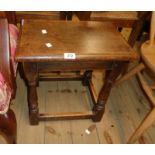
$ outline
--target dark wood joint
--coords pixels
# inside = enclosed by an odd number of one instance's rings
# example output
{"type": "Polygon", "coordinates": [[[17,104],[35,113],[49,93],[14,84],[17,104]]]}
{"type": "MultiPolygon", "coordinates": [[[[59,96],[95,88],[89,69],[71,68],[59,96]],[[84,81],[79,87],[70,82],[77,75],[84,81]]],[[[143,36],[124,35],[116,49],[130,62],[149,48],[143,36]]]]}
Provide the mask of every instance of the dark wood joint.
{"type": "Polygon", "coordinates": [[[92,71],[88,70],[90,71],[85,71],[83,77],[82,82],[83,86],[88,86],[89,84],[89,80],[91,80],[92,76],[92,71]]]}

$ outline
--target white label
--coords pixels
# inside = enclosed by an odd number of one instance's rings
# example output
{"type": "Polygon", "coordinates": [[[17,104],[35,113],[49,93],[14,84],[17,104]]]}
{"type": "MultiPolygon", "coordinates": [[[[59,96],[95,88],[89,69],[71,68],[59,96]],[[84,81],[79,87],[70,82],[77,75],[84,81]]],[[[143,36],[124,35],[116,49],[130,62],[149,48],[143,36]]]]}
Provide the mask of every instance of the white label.
{"type": "Polygon", "coordinates": [[[64,53],[64,59],[76,59],[76,54],[74,53],[64,53]]]}
{"type": "Polygon", "coordinates": [[[47,30],[45,29],[43,29],[41,30],[42,34],[47,34],[47,30]]]}
{"type": "Polygon", "coordinates": [[[87,129],[86,128],[85,133],[89,135],[90,133],[91,132],[87,129]]]}
{"type": "Polygon", "coordinates": [[[51,45],[53,44],[49,43],[44,44],[49,48],[53,46],[51,45]]]}

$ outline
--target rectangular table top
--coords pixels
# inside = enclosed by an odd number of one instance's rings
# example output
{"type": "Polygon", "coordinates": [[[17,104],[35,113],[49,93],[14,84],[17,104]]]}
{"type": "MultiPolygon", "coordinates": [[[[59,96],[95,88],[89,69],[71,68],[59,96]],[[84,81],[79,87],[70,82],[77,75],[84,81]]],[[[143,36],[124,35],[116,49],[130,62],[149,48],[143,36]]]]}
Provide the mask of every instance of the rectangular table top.
{"type": "Polygon", "coordinates": [[[107,22],[99,22],[75,21],[77,22],[71,21],[61,21],[39,20],[24,20],[24,24],[22,30],[21,38],[19,47],[16,53],[16,61],[22,62],[29,61],[34,61],[38,62],[43,61],[98,61],[111,60],[126,61],[133,60],[138,58],[136,53],[128,44],[117,30],[115,26],[111,23],[107,22]],[[70,53],[72,57],[66,55],[66,57],[64,53],[70,53]]]}

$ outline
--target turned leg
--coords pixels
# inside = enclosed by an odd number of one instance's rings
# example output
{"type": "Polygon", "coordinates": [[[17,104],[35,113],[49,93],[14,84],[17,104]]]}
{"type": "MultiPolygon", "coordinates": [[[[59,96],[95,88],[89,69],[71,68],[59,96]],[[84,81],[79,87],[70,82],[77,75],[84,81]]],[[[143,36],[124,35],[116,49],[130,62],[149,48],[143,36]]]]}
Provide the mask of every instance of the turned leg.
{"type": "Polygon", "coordinates": [[[16,144],[17,134],[17,125],[15,115],[14,113],[10,108],[6,114],[0,114],[0,133],[2,133],[2,134],[9,144],[16,144]]]}
{"type": "Polygon", "coordinates": [[[104,113],[105,107],[105,105],[109,96],[112,86],[114,83],[117,77],[121,74],[123,67],[123,63],[115,63],[113,66],[112,70],[108,70],[106,71],[106,75],[103,87],[101,89],[98,97],[97,104],[93,107],[93,111],[95,115],[94,115],[92,119],[93,119],[94,122],[96,122],[100,121],[104,113]]]}
{"type": "Polygon", "coordinates": [[[92,77],[92,71],[88,70],[90,71],[85,71],[83,77],[82,82],[83,86],[88,86],[89,82],[89,81],[92,77]]]}
{"type": "Polygon", "coordinates": [[[27,81],[28,87],[28,102],[29,112],[30,124],[33,125],[37,125],[39,122],[39,113],[38,104],[37,89],[36,89],[38,81],[37,66],[37,64],[33,63],[24,63],[23,66],[25,76],[27,81]]]}
{"type": "Polygon", "coordinates": [[[28,84],[28,88],[29,86],[28,91],[28,98],[29,110],[30,124],[33,125],[37,125],[38,123],[38,117],[39,113],[38,104],[37,94],[36,85],[37,85],[36,82],[30,82],[29,80],[28,84]]]}

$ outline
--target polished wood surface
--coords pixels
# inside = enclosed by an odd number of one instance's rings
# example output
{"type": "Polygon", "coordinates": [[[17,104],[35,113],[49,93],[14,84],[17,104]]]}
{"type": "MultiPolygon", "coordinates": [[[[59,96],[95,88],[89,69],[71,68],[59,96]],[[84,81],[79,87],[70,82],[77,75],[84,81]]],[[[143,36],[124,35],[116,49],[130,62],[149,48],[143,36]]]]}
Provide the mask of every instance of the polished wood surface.
{"type": "Polygon", "coordinates": [[[143,30],[142,30],[146,19],[150,14],[150,12],[148,11],[75,11],[74,13],[77,15],[80,20],[84,21],[100,21],[104,22],[107,21],[111,22],[121,31],[123,27],[128,27],[132,28],[131,34],[130,35],[128,39],[128,43],[133,47],[137,39],[141,34],[143,30]]]}
{"type": "Polygon", "coordinates": [[[101,16],[104,20],[104,18],[108,20],[113,19],[117,20],[118,19],[123,19],[130,20],[128,19],[133,20],[137,20],[138,18],[138,13],[135,11],[93,11],[91,15],[91,18],[96,17],[95,20],[97,17],[101,19],[101,16]]]}
{"type": "Polygon", "coordinates": [[[7,114],[0,114],[0,134],[2,134],[6,140],[8,142],[6,143],[12,144],[16,144],[17,142],[17,126],[16,117],[14,113],[10,108],[6,113],[7,114]]]}
{"type": "MultiPolygon", "coordinates": [[[[15,79],[13,71],[13,66],[10,65],[13,63],[10,63],[10,48],[9,41],[8,24],[7,19],[0,19],[0,59],[1,57],[0,66],[0,71],[4,77],[5,80],[8,86],[11,88],[12,94],[11,100],[15,97],[16,85],[15,79]]],[[[13,111],[9,109],[7,113],[3,114],[0,114],[0,133],[2,133],[6,139],[8,143],[16,143],[16,138],[17,127],[15,115],[13,111]]]]}
{"type": "Polygon", "coordinates": [[[16,54],[16,60],[21,62],[24,61],[31,61],[29,60],[38,61],[44,61],[55,60],[66,61],[64,58],[64,53],[76,53],[76,61],[81,60],[99,61],[108,60],[132,60],[137,58],[136,54],[117,31],[112,24],[105,22],[106,23],[94,22],[65,22],[61,21],[55,22],[51,21],[39,20],[36,22],[32,20],[25,20],[22,34],[20,47],[16,54]],[[48,49],[44,43],[51,43],[52,47],[48,49]],[[43,35],[41,32],[42,29],[46,29],[48,33],[43,35]]]}
{"type": "MultiPolygon", "coordinates": [[[[146,19],[150,13],[147,11],[76,11],[75,13],[78,17],[81,20],[94,21],[98,21],[103,22],[108,21],[114,24],[119,31],[121,31],[125,26],[125,28],[128,27],[132,28],[132,30],[129,36],[128,41],[129,45],[132,47],[133,47],[138,38],[142,33],[144,24],[146,19]]],[[[123,76],[127,71],[128,67],[128,64],[127,64],[125,65],[124,66],[124,70],[122,73],[123,76]]]]}
{"type": "Polygon", "coordinates": [[[15,11],[0,11],[0,18],[7,19],[8,22],[12,24],[16,24],[15,25],[17,24],[16,15],[15,11]]]}
{"type": "MultiPolygon", "coordinates": [[[[92,115],[90,115],[86,112],[82,113],[78,110],[78,115],[74,112],[70,114],[68,113],[60,113],[55,115],[55,119],[63,118],[64,119],[90,118],[95,122],[101,121],[104,112],[106,103],[110,93],[113,84],[122,71],[123,66],[130,61],[137,59],[137,54],[133,50],[122,37],[116,29],[111,23],[89,22],[66,22],[62,21],[32,20],[25,20],[22,33],[20,46],[16,54],[16,60],[22,63],[25,76],[28,87],[28,101],[30,121],[31,125],[38,125],[40,117],[38,105],[38,96],[36,88],[39,82],[41,74],[50,73],[53,71],[78,71],[82,69],[85,70],[84,74],[79,77],[75,78],[81,80],[84,86],[88,86],[93,99],[95,101],[93,86],[90,86],[91,82],[91,74],[93,69],[106,69],[106,77],[105,84],[103,85],[92,110],[92,115]],[[75,59],[64,59],[64,53],[75,53],[76,57],[75,59]],[[50,48],[46,47],[45,43],[50,43],[53,45],[50,48]],[[47,31],[46,35],[41,33],[43,29],[47,31]]],[[[45,118],[52,119],[54,118],[53,114],[41,114],[41,119],[45,118]]]]}
{"type": "Polygon", "coordinates": [[[0,44],[1,46],[0,51],[1,49],[0,53],[1,61],[0,60],[1,65],[0,63],[1,68],[0,69],[2,70],[0,70],[4,77],[11,87],[12,89],[13,84],[12,77],[9,75],[13,75],[11,73],[10,58],[9,40],[8,25],[7,20],[5,19],[0,19],[0,40],[1,44],[0,44]]]}
{"type": "Polygon", "coordinates": [[[62,13],[64,12],[56,11],[16,11],[16,14],[17,22],[19,22],[23,19],[34,19],[32,20],[41,19],[56,20],[65,19],[65,16],[63,19],[61,13],[62,13]]]}
{"type": "Polygon", "coordinates": [[[111,21],[116,25],[119,27],[132,27],[133,23],[137,20],[138,20],[138,13],[135,11],[96,11],[92,12],[92,13],[90,17],[91,20],[96,21],[111,21]]]}

